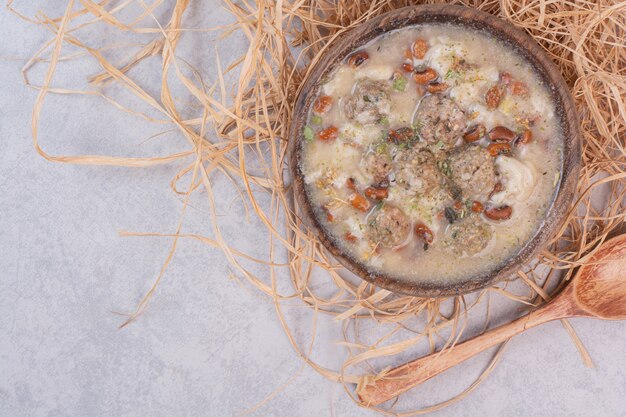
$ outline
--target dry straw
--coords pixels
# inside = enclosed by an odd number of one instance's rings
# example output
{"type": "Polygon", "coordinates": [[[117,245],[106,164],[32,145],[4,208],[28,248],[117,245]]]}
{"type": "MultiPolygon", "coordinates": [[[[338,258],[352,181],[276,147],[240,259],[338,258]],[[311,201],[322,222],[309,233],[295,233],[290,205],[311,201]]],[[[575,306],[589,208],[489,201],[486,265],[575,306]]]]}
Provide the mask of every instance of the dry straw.
{"type": "MultiPolygon", "coordinates": [[[[165,273],[180,239],[194,239],[223,252],[236,273],[269,297],[296,352],[309,365],[329,379],[341,382],[355,402],[354,385],[385,377],[388,366],[407,359],[419,343],[430,349],[454,347],[477,307],[481,307],[480,321],[486,317],[482,330],[489,326],[490,299],[506,297],[528,307],[547,301],[566,284],[574,271],[607,236],[618,232],[624,222],[626,110],[626,3],[613,0],[576,1],[536,0],[456,1],[505,18],[534,37],[559,67],[575,98],[584,131],[583,167],[578,186],[578,196],[562,229],[533,265],[518,272],[518,279],[483,291],[470,298],[458,297],[442,300],[398,296],[346,276],[300,221],[292,202],[290,184],[285,172],[287,128],[296,96],[310,68],[333,40],[345,31],[384,12],[417,2],[381,0],[366,1],[338,0],[223,0],[223,5],[232,15],[234,23],[208,28],[185,27],[185,13],[191,1],[133,0],[113,1],[69,0],[62,16],[48,16],[43,10],[30,17],[20,12],[21,6],[9,0],[7,7],[17,16],[50,32],[52,36],[23,67],[24,83],[39,91],[32,116],[32,131],[35,148],[45,159],[66,163],[139,167],[175,163],[186,165],[170,184],[173,190],[185,199],[177,230],[172,234],[126,233],[122,235],[167,236],[173,243],[166,260],[152,287],[123,325],[127,324],[143,312],[165,273]],[[179,132],[188,141],[188,147],[170,155],[138,158],[87,155],[79,156],[53,156],[39,146],[39,126],[44,100],[50,95],[92,95],[127,113],[179,132]],[[232,247],[220,229],[213,186],[218,172],[231,180],[241,195],[241,202],[264,227],[249,233],[266,234],[270,250],[266,259],[256,259],[232,247]],[[224,66],[217,57],[218,71],[214,85],[204,84],[202,71],[192,68],[176,51],[181,38],[192,32],[218,33],[218,41],[225,42],[236,33],[246,37],[247,47],[241,56],[224,66]],[[346,358],[342,366],[333,370],[312,359],[318,314],[331,314],[344,329],[346,358]],[[51,82],[60,61],[95,60],[102,71],[89,77],[89,87],[81,90],[56,87],[51,82]],[[192,192],[204,192],[210,207],[211,237],[180,233],[185,210],[192,192]],[[126,56],[122,63],[106,58],[117,46],[97,47],[84,40],[105,29],[149,39],[131,56],[126,56]],[[311,343],[304,349],[294,335],[284,308],[297,302],[310,307],[313,322],[311,343]],[[147,93],[129,74],[151,57],[160,57],[160,95],[147,93]],[[186,118],[172,93],[173,74],[199,111],[191,118],[186,118]],[[102,88],[113,83],[145,104],[149,111],[133,108],[102,88]],[[40,85],[33,84],[27,75],[38,64],[47,68],[40,85]],[[250,264],[266,267],[264,274],[253,273],[250,264]],[[184,178],[191,182],[185,191],[178,188],[184,178]],[[168,16],[162,26],[154,15],[168,16]],[[62,55],[64,47],[76,53],[62,55]]],[[[488,375],[500,356],[501,348],[481,375],[462,393],[441,403],[411,410],[397,410],[394,404],[380,412],[405,416],[426,413],[446,406],[464,397],[488,375]]],[[[563,321],[588,365],[591,361],[568,322],[563,321]]],[[[248,411],[252,411],[274,396],[277,391],[248,411]]]]}

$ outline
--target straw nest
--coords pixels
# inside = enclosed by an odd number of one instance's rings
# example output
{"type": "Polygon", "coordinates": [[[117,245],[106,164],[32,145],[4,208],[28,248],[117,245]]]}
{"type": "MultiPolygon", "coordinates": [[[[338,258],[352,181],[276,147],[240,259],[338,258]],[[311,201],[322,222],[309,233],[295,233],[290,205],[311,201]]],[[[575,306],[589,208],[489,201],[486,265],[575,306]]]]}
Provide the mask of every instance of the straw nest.
{"type": "MultiPolygon", "coordinates": [[[[547,249],[514,279],[467,297],[459,296],[444,300],[398,296],[345,275],[301,222],[292,198],[286,167],[287,131],[295,98],[311,66],[330,43],[345,31],[386,11],[418,2],[382,0],[362,1],[292,0],[222,1],[232,18],[231,23],[206,28],[186,26],[186,12],[191,6],[189,0],[115,1],[69,0],[63,13],[53,16],[44,11],[28,14],[10,0],[7,7],[20,18],[46,29],[52,36],[23,67],[24,83],[38,91],[31,122],[35,148],[45,159],[65,163],[142,167],[172,163],[183,167],[171,182],[171,189],[182,196],[184,207],[175,233],[122,233],[126,235],[164,235],[173,241],[168,257],[150,289],[123,325],[128,324],[146,308],[166,270],[180,239],[195,239],[223,252],[235,273],[266,294],[299,357],[325,377],[344,383],[347,393],[356,400],[353,387],[384,376],[390,365],[412,357],[422,344],[422,351],[453,348],[467,326],[466,337],[489,327],[491,299],[500,298],[531,307],[547,301],[571,279],[575,266],[580,265],[607,236],[618,232],[624,222],[626,111],[626,1],[471,0],[454,2],[478,8],[506,19],[531,35],[558,65],[575,98],[584,131],[583,162],[576,199],[563,226],[547,249]],[[149,123],[164,126],[165,131],[175,130],[189,145],[172,154],[147,157],[123,157],[90,155],[58,156],[47,153],[39,144],[39,122],[47,95],[62,95],[67,101],[76,95],[93,96],[149,123]],[[214,192],[217,180],[227,178],[240,194],[240,203],[259,226],[247,233],[267,236],[267,258],[254,258],[232,246],[220,230],[218,211],[221,202],[214,192]],[[179,45],[186,36],[210,36],[216,49],[238,36],[246,41],[242,55],[223,65],[215,54],[218,74],[205,74],[176,52],[179,45]],[[346,339],[335,349],[346,349],[346,361],[335,370],[316,362],[313,348],[318,314],[333,314],[346,339]],[[205,193],[209,203],[211,237],[181,233],[183,215],[193,193],[205,193]],[[78,89],[53,85],[52,79],[61,62],[79,60],[96,61],[101,71],[85,79],[85,88],[78,89]],[[311,342],[306,348],[294,335],[285,312],[286,303],[309,306],[313,325],[311,342]],[[152,59],[159,59],[160,94],[149,93],[132,74],[152,59]],[[95,42],[106,29],[107,36],[131,37],[140,33],[140,44],[95,42]],[[41,65],[46,71],[38,83],[31,82],[29,72],[41,65]],[[185,105],[175,98],[173,90],[189,98],[185,105]],[[190,185],[181,190],[183,180],[190,185]]],[[[407,416],[439,409],[463,397],[483,380],[499,358],[498,352],[480,377],[460,394],[441,403],[411,410],[381,409],[384,413],[407,416]]],[[[567,321],[563,321],[588,364],[590,359],[567,321]]]]}

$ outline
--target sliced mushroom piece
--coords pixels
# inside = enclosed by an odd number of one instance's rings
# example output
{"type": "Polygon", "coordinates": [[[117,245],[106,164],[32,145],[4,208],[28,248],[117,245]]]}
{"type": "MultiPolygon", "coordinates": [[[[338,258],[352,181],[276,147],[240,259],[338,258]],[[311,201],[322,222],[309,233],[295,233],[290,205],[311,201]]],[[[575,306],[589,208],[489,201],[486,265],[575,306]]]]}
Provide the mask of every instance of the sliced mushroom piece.
{"type": "Polygon", "coordinates": [[[512,207],[508,205],[502,205],[504,206],[493,207],[489,208],[484,211],[484,215],[491,220],[498,221],[507,220],[511,218],[512,212],[512,207]]]}

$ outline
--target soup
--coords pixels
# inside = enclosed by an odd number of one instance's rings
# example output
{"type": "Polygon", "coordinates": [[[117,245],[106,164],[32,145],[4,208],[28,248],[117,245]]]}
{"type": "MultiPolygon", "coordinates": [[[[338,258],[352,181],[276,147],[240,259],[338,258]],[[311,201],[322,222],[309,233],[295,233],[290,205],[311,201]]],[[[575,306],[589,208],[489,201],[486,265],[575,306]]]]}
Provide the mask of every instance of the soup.
{"type": "Polygon", "coordinates": [[[454,282],[493,271],[517,253],[536,233],[555,195],[562,164],[562,134],[555,109],[550,99],[549,89],[527,61],[508,46],[485,33],[449,24],[431,24],[405,28],[386,33],[350,54],[325,80],[311,107],[302,135],[300,166],[305,185],[305,192],[320,226],[343,252],[375,274],[382,273],[410,282],[454,282]]]}

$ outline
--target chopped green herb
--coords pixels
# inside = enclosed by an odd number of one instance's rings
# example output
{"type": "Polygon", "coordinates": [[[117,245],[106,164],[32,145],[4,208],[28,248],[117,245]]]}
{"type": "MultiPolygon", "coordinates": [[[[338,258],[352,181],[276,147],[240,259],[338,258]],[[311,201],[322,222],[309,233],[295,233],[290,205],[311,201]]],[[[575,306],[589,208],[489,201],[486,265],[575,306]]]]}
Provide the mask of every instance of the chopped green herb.
{"type": "Polygon", "coordinates": [[[377,122],[378,124],[385,125],[389,125],[389,120],[387,116],[382,116],[377,122]]]}
{"type": "Polygon", "coordinates": [[[450,177],[452,173],[450,168],[448,162],[444,160],[440,160],[436,162],[439,169],[445,176],[450,177]]]}
{"type": "Polygon", "coordinates": [[[308,125],[306,125],[303,130],[303,134],[306,141],[309,142],[313,141],[314,137],[314,132],[312,128],[308,125]]]}
{"type": "Polygon", "coordinates": [[[367,95],[364,95],[363,98],[364,101],[369,103],[373,103],[372,102],[371,98],[367,95]]]}
{"type": "Polygon", "coordinates": [[[440,140],[435,144],[435,148],[440,150],[443,149],[444,145],[444,143],[440,140]]]}
{"type": "Polygon", "coordinates": [[[384,142],[385,141],[387,140],[389,136],[389,132],[385,130],[384,129],[381,133],[381,138],[384,142]]]}
{"type": "Polygon", "coordinates": [[[451,69],[449,70],[448,70],[444,78],[447,79],[455,78],[459,78],[461,77],[461,73],[457,71],[451,69]]]}
{"type": "Polygon", "coordinates": [[[376,204],[375,209],[378,210],[382,209],[385,203],[385,202],[386,201],[382,200],[380,201],[376,204]]]}
{"type": "Polygon", "coordinates": [[[407,83],[407,79],[405,77],[401,76],[393,80],[392,87],[394,91],[404,92],[406,88],[407,83]]]}
{"type": "Polygon", "coordinates": [[[383,154],[387,153],[388,148],[386,142],[381,142],[377,144],[376,144],[374,148],[374,151],[378,154],[383,154]]]}
{"type": "Polygon", "coordinates": [[[321,125],[323,121],[321,117],[322,116],[317,115],[313,115],[311,118],[311,123],[315,125],[321,125]]]}

